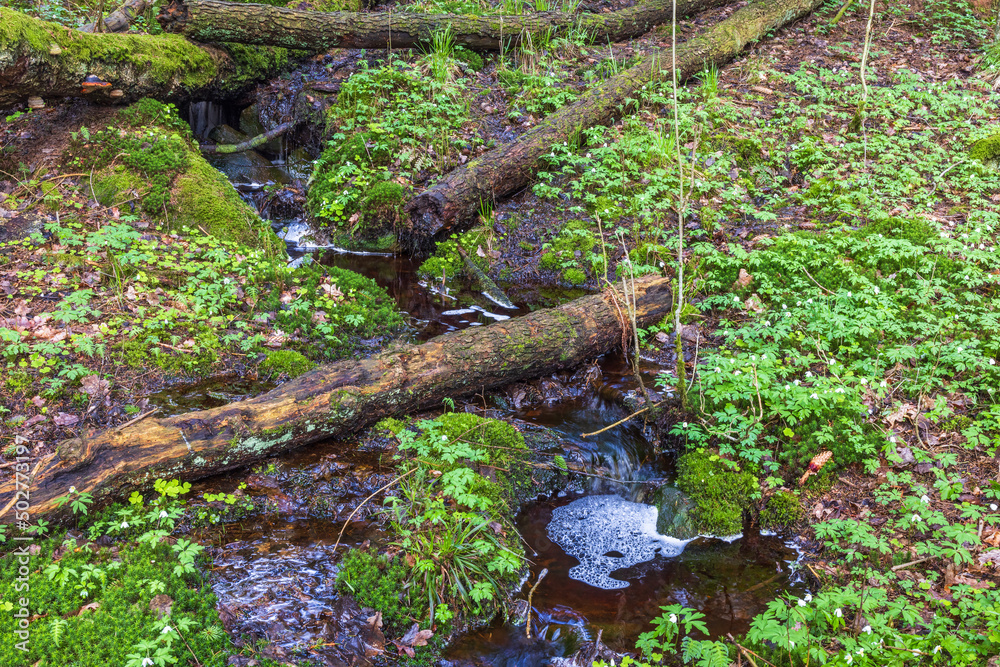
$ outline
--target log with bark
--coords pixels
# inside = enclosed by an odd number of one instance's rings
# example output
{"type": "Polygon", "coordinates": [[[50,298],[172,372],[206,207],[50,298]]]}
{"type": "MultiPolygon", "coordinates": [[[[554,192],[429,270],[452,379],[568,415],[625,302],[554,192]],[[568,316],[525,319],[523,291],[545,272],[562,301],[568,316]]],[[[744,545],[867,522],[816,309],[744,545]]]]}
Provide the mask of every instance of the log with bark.
{"type": "MultiPolygon", "coordinates": [[[[421,345],[401,346],[362,361],[344,361],[319,367],[262,396],[212,409],[162,418],[147,417],[129,425],[63,442],[54,452],[29,465],[17,478],[5,476],[0,483],[1,516],[17,503],[16,489],[28,487],[31,518],[53,513],[56,499],[66,494],[71,485],[79,492],[91,492],[97,500],[126,497],[132,490],[149,488],[156,478],[194,479],[233,469],[288,450],[331,437],[345,437],[385,417],[402,415],[439,406],[444,397],[456,398],[575,366],[622,344],[626,308],[623,295],[610,290],[606,293],[587,296],[553,309],[540,310],[525,316],[442,336],[421,345]]],[[[636,325],[645,326],[666,317],[671,307],[671,284],[667,278],[647,278],[635,281],[636,325]]]]}
{"type": "Polygon", "coordinates": [[[234,97],[256,82],[274,75],[288,63],[288,53],[282,49],[253,48],[239,45],[221,47],[200,45],[176,35],[95,34],[70,29],[58,24],[40,20],[8,8],[0,7],[0,108],[34,96],[49,98],[79,96],[105,103],[131,102],[143,97],[154,97],[163,101],[176,101],[197,98],[225,99],[234,97]]]}
{"type": "Polygon", "coordinates": [[[123,32],[129,29],[132,23],[144,13],[150,6],[150,0],[129,0],[122,7],[103,18],[103,31],[97,31],[97,22],[91,23],[83,26],[79,29],[84,32],[123,32]]]}
{"type": "MultiPolygon", "coordinates": [[[[512,143],[497,148],[454,170],[438,183],[413,199],[405,208],[409,215],[409,243],[415,247],[428,246],[434,237],[455,227],[474,220],[481,202],[501,199],[529,185],[540,167],[540,160],[553,146],[577,137],[584,129],[610,121],[622,112],[629,99],[635,99],[643,86],[671,77],[672,50],[668,48],[646,56],[637,64],[591,89],[574,102],[553,113],[512,143]]],[[[677,46],[676,59],[679,80],[686,79],[712,65],[721,65],[732,58],[751,42],[810,13],[826,0],[767,0],[753,2],[699,36],[677,46]]]]}
{"type": "MultiPolygon", "coordinates": [[[[489,16],[381,12],[375,13],[335,12],[323,13],[263,5],[226,2],[219,0],[174,0],[160,11],[159,21],[165,30],[180,33],[199,42],[231,42],[275,46],[319,52],[335,48],[408,48],[429,43],[434,32],[448,27],[456,44],[475,50],[500,50],[502,46],[517,42],[523,34],[537,34],[551,30],[557,35],[570,29],[585,31],[598,42],[615,42],[644,34],[660,23],[670,20],[673,0],[652,0],[616,12],[593,14],[553,11],[523,15],[489,16]]],[[[724,4],[730,0],[676,0],[678,14],[683,15],[724,4]]]]}

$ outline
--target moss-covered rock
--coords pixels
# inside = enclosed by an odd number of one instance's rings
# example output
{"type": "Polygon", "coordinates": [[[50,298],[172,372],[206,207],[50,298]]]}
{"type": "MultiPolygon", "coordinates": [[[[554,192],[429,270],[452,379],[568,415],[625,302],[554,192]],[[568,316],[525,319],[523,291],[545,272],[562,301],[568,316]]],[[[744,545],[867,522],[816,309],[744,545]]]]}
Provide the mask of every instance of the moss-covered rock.
{"type": "Polygon", "coordinates": [[[261,369],[269,373],[286,375],[290,378],[295,378],[315,368],[317,364],[300,353],[293,350],[274,350],[266,353],[266,358],[261,364],[261,369]]]}
{"type": "Polygon", "coordinates": [[[135,201],[148,214],[176,226],[199,227],[222,240],[275,253],[283,251],[284,246],[271,229],[240,196],[224,176],[205,161],[192,138],[189,127],[179,118],[176,107],[146,98],[119,112],[117,125],[95,132],[83,127],[76,133],[66,156],[70,162],[81,169],[94,172],[93,187],[98,200],[106,205],[135,201]]]}
{"type": "Polygon", "coordinates": [[[723,459],[716,453],[700,449],[685,454],[679,458],[677,466],[679,475],[677,481],[678,488],[689,496],[696,506],[693,514],[696,527],[700,533],[722,536],[738,534],[742,531],[742,512],[749,508],[753,497],[758,490],[757,479],[754,473],[734,462],[723,459]]]}
{"type": "Polygon", "coordinates": [[[699,531],[693,518],[694,502],[678,489],[668,486],[663,486],[654,493],[649,502],[657,507],[658,511],[657,524],[657,533],[681,539],[690,539],[696,537],[699,531]]]}
{"type": "Polygon", "coordinates": [[[788,491],[778,491],[768,499],[764,508],[760,515],[760,524],[763,529],[770,530],[782,530],[798,522],[803,516],[803,511],[798,496],[788,491]]]}

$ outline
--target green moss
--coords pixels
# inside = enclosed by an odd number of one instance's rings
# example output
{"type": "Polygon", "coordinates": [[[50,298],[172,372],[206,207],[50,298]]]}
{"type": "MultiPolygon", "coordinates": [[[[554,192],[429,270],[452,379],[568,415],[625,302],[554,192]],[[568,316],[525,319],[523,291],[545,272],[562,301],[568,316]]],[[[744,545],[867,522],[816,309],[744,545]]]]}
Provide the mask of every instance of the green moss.
{"type": "Polygon", "coordinates": [[[385,418],[376,423],[374,430],[382,432],[387,431],[392,434],[395,435],[399,434],[406,426],[405,422],[394,418],[385,418]]]}
{"type": "Polygon", "coordinates": [[[462,276],[469,277],[469,271],[457,249],[459,242],[472,262],[485,272],[489,270],[489,263],[486,258],[479,256],[478,250],[487,245],[486,229],[476,228],[459,235],[453,234],[449,239],[438,244],[433,255],[423,262],[418,270],[418,275],[425,279],[440,281],[442,275],[450,279],[462,276]]]}
{"type": "Polygon", "coordinates": [[[757,479],[754,473],[720,457],[715,453],[701,449],[685,454],[679,458],[677,485],[696,505],[693,515],[699,532],[722,536],[738,534],[742,531],[742,515],[744,510],[749,508],[752,496],[757,492],[757,479]]]}
{"type": "Polygon", "coordinates": [[[969,150],[969,157],[985,162],[994,162],[1000,159],[1000,133],[998,133],[979,140],[973,143],[969,150]]]}
{"type": "Polygon", "coordinates": [[[729,151],[731,152],[737,165],[743,168],[749,168],[763,161],[763,150],[759,141],[751,138],[742,138],[732,137],[727,142],[729,151]]]}
{"type": "Polygon", "coordinates": [[[261,369],[272,374],[284,374],[293,379],[315,368],[317,364],[300,353],[293,350],[274,350],[266,353],[266,358],[261,364],[261,369]]]}
{"type": "Polygon", "coordinates": [[[175,212],[171,222],[192,227],[202,227],[210,234],[224,241],[232,241],[245,246],[264,249],[276,253],[284,251],[284,245],[271,229],[241,197],[222,173],[212,167],[199,155],[193,155],[188,169],[175,179],[173,194],[173,208],[175,212]]]}
{"type": "Polygon", "coordinates": [[[567,283],[574,286],[586,284],[587,278],[586,274],[581,270],[577,268],[569,268],[563,271],[562,276],[563,280],[567,283]]]}
{"type": "Polygon", "coordinates": [[[95,133],[81,127],[67,152],[67,160],[81,170],[95,172],[93,183],[98,200],[106,204],[138,199],[143,210],[153,216],[165,216],[171,223],[201,228],[221,240],[276,253],[285,249],[271,229],[239,195],[228,180],[205,161],[193,142],[188,126],[179,117],[174,105],[165,105],[155,100],[144,99],[119,112],[117,124],[95,133]]]}
{"type": "Polygon", "coordinates": [[[425,610],[422,605],[410,604],[404,594],[410,569],[400,557],[392,558],[375,554],[365,550],[354,549],[348,552],[344,557],[337,575],[337,585],[341,591],[351,594],[362,607],[367,607],[383,612],[382,620],[385,625],[384,631],[389,637],[402,636],[409,628],[412,618],[419,617],[425,610]]]}
{"type": "Polygon", "coordinates": [[[570,220],[547,247],[540,260],[540,268],[551,270],[563,270],[563,279],[572,286],[586,283],[586,271],[603,272],[604,256],[595,252],[598,242],[590,224],[582,220],[570,220]]]}
{"type": "Polygon", "coordinates": [[[802,518],[803,512],[798,497],[793,493],[785,491],[778,491],[768,499],[765,507],[760,516],[760,524],[762,528],[769,530],[779,530],[794,524],[802,518]]]}
{"type": "Polygon", "coordinates": [[[484,482],[473,490],[499,503],[509,520],[513,520],[520,498],[532,488],[529,470],[523,463],[530,453],[522,434],[511,425],[505,422],[468,413],[447,413],[439,417],[443,434],[451,440],[460,439],[480,446],[486,453],[485,467],[481,470],[484,482]]]}
{"type": "Polygon", "coordinates": [[[206,328],[192,338],[196,344],[187,352],[181,352],[160,346],[147,340],[129,340],[122,343],[122,351],[125,363],[134,368],[148,368],[151,364],[164,371],[204,377],[210,374],[214,364],[218,362],[218,352],[220,344],[214,331],[206,328]]]}
{"type": "Polygon", "coordinates": [[[477,72],[481,71],[484,66],[483,58],[478,54],[462,47],[457,47],[454,51],[454,55],[455,59],[467,63],[471,69],[477,72]]]}
{"type": "Polygon", "coordinates": [[[32,378],[27,372],[21,371],[11,371],[4,380],[4,385],[7,391],[14,393],[25,391],[32,385],[32,378]]]}

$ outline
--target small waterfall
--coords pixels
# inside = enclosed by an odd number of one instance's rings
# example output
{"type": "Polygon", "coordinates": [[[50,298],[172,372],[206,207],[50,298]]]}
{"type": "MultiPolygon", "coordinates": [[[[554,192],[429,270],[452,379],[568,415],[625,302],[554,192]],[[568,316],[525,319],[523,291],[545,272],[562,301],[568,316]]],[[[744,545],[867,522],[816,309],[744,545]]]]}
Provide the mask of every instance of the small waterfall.
{"type": "Polygon", "coordinates": [[[222,105],[212,101],[191,102],[189,109],[188,116],[188,121],[196,138],[201,139],[207,139],[209,132],[214,128],[224,122],[224,109],[222,105]]]}

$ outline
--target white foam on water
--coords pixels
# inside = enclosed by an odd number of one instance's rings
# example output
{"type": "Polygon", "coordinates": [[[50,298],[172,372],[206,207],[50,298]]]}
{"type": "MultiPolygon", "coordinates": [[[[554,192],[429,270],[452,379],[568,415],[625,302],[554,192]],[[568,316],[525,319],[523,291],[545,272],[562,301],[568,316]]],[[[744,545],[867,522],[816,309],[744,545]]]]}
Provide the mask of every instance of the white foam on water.
{"type": "MultiPolygon", "coordinates": [[[[472,309],[479,312],[483,315],[490,318],[494,319],[498,321],[502,321],[510,319],[510,316],[495,313],[488,311],[481,307],[474,305],[469,307],[472,309]]],[[[488,294],[482,293],[489,298],[490,298],[488,294]]]]}
{"type": "Polygon", "coordinates": [[[547,528],[547,535],[568,554],[578,559],[580,563],[569,570],[569,577],[598,588],[610,590],[628,587],[630,583],[609,577],[611,572],[651,560],[657,555],[668,557],[679,555],[690,540],[683,540],[661,535],[656,530],[658,511],[654,506],[631,502],[615,495],[584,497],[553,511],[552,519],[547,528]]]}

